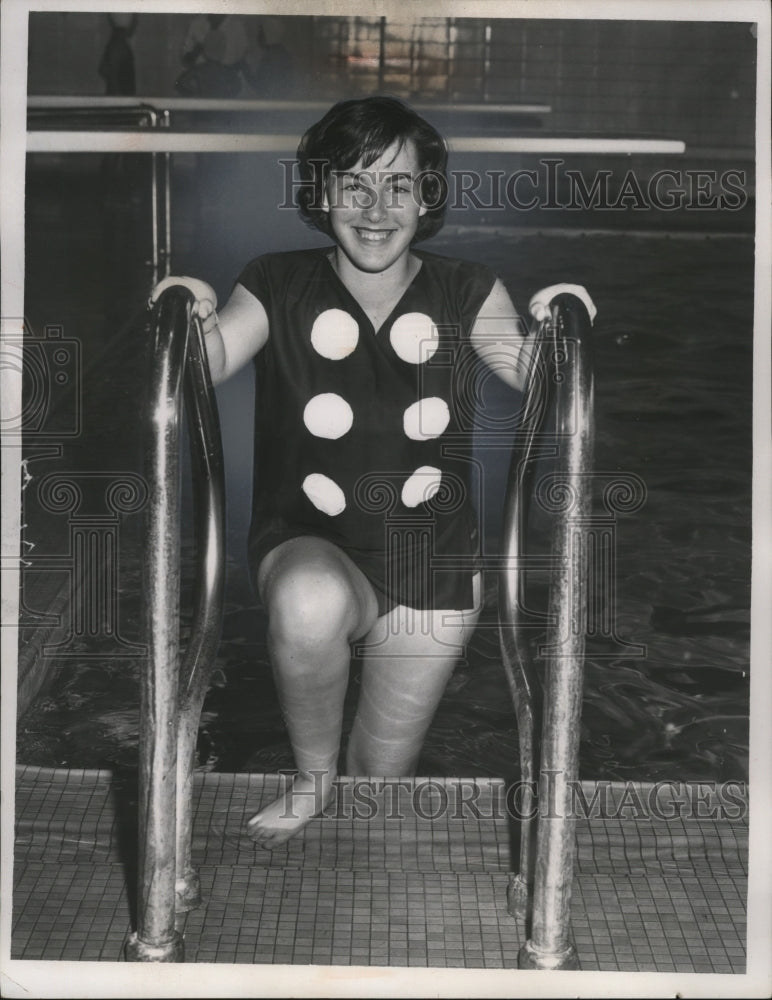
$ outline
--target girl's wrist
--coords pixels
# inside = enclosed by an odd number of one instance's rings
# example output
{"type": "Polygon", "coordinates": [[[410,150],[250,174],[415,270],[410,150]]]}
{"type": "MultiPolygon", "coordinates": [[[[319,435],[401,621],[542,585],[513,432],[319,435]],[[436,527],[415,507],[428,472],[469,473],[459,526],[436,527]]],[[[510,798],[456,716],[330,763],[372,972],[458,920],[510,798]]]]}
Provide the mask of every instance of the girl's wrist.
{"type": "Polygon", "coordinates": [[[202,321],[203,332],[205,337],[208,336],[215,331],[219,332],[219,318],[215,309],[213,310],[207,318],[202,321]]]}

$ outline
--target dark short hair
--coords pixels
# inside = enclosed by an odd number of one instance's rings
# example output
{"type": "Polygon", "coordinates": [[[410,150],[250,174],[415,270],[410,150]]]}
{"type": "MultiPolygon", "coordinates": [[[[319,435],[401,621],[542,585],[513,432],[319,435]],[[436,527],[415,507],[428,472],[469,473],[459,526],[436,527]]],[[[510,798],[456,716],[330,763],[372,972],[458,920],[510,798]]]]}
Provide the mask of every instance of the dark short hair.
{"type": "Polygon", "coordinates": [[[427,210],[419,219],[413,242],[428,239],[439,231],[443,224],[447,198],[447,147],[445,141],[433,126],[400,100],[382,95],[339,102],[305,133],[298,147],[297,155],[302,186],[298,189],[299,210],[304,219],[328,235],[332,235],[328,214],[320,207],[331,171],[347,170],[359,162],[367,169],[396,141],[400,149],[409,139],[413,142],[418,156],[420,179],[420,197],[427,210]]]}

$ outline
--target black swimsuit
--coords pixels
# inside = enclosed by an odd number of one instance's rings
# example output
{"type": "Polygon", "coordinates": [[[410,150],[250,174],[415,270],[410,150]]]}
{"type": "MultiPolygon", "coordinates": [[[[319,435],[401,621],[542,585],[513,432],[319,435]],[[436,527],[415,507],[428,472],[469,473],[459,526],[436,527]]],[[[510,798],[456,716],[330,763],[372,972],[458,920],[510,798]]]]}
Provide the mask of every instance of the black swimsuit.
{"type": "Polygon", "coordinates": [[[255,476],[249,551],[253,573],[267,553],[287,539],[308,535],[326,538],[346,552],[374,586],[381,614],[400,603],[414,608],[463,609],[473,606],[472,579],[478,565],[477,516],[473,500],[472,451],[474,357],[469,332],[496,278],[485,266],[413,250],[422,266],[378,332],[335,272],[327,249],[265,255],[248,264],[238,281],[260,300],[268,315],[270,336],[256,360],[255,476]]]}

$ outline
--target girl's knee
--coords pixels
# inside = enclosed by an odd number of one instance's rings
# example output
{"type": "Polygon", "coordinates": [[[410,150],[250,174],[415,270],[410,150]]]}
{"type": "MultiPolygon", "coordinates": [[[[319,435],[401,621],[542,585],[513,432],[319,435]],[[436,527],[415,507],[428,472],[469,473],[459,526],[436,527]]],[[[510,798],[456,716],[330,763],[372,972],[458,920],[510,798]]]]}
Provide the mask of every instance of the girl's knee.
{"type": "Polygon", "coordinates": [[[323,646],[332,641],[348,640],[351,633],[355,630],[358,617],[358,602],[355,594],[343,575],[334,564],[323,560],[310,560],[306,562],[296,562],[274,572],[266,589],[265,599],[269,618],[269,628],[273,637],[311,646],[323,646]]]}

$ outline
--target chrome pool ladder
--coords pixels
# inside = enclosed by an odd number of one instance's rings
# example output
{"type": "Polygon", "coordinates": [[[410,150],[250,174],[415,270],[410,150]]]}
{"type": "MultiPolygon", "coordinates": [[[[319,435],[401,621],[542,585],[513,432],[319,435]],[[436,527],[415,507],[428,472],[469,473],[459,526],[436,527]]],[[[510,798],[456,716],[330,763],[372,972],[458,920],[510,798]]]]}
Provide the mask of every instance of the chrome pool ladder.
{"type": "MultiPolygon", "coordinates": [[[[570,935],[569,912],[574,850],[571,792],[577,775],[588,593],[588,565],[583,536],[591,505],[593,438],[593,375],[589,315],[579,299],[566,293],[552,300],[551,313],[535,333],[524,410],[511,465],[505,503],[503,560],[499,581],[499,613],[502,656],[517,715],[523,795],[519,871],[509,879],[508,903],[510,914],[530,917],[530,936],[521,950],[520,965],[530,968],[574,968],[578,962],[570,935]],[[524,581],[528,560],[525,539],[535,463],[546,435],[553,441],[558,467],[550,479],[558,499],[552,542],[546,669],[543,684],[536,674],[524,617],[524,581]],[[537,794],[545,780],[551,783],[549,799],[537,794]],[[530,815],[538,807],[538,824],[530,815]]],[[[126,958],[133,961],[183,962],[185,949],[174,918],[200,904],[200,885],[191,859],[193,778],[198,727],[222,628],[225,552],[224,473],[219,421],[200,322],[192,316],[193,296],[184,286],[168,288],[156,303],[150,321],[153,359],[148,412],[147,475],[150,499],[145,570],[148,660],[141,687],[139,790],[139,847],[137,927],[126,947],[126,958]],[[197,568],[193,629],[183,656],[179,640],[180,546],[180,427],[184,391],[193,460],[197,568]]]]}

